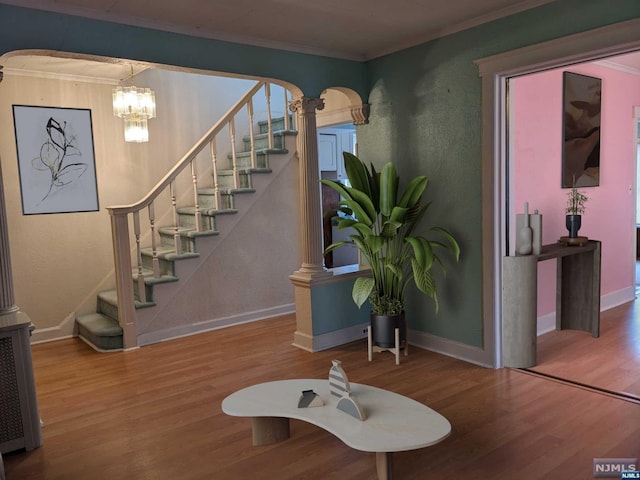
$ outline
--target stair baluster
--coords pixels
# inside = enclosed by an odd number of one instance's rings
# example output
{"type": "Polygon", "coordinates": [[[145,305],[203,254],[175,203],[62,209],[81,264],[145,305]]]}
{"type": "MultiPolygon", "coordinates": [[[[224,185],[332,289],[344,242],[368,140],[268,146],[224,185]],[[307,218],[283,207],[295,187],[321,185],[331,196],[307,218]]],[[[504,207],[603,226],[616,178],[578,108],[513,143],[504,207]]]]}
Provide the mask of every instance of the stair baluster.
{"type": "Polygon", "coordinates": [[[215,202],[215,206],[216,210],[221,210],[221,205],[220,190],[219,185],[217,164],[216,143],[215,138],[213,138],[210,143],[210,151],[212,163],[212,171],[214,192],[215,202]]]}
{"type": "Polygon", "coordinates": [[[170,183],[169,188],[171,200],[174,223],[173,233],[175,253],[180,255],[181,249],[181,244],[179,230],[179,215],[177,207],[177,196],[175,180],[170,183]]]}
{"type": "Polygon", "coordinates": [[[233,181],[234,189],[239,189],[239,177],[237,163],[237,155],[235,141],[235,122],[233,117],[229,123],[230,143],[231,141],[232,159],[233,181]]]}
{"type": "Polygon", "coordinates": [[[197,165],[195,159],[191,161],[191,170],[193,190],[194,200],[195,216],[196,232],[202,232],[202,218],[200,208],[200,203],[198,194],[197,175],[197,165]]]}
{"type": "Polygon", "coordinates": [[[274,148],[274,142],[272,121],[271,108],[271,91],[269,83],[265,83],[265,91],[267,116],[268,132],[268,146],[269,150],[274,148]]]}
{"type": "Polygon", "coordinates": [[[157,242],[155,228],[155,215],[154,202],[151,202],[148,206],[149,219],[150,225],[151,242],[152,256],[152,265],[153,275],[156,279],[160,277],[160,270],[157,247],[157,242]]]}
{"type": "Polygon", "coordinates": [[[250,99],[247,105],[248,116],[249,126],[250,150],[251,154],[251,168],[257,168],[256,159],[256,154],[254,132],[254,120],[253,99],[250,99]]]}
{"type": "Polygon", "coordinates": [[[284,107],[284,127],[285,131],[290,131],[291,129],[291,122],[289,114],[289,106],[288,91],[285,89],[283,89],[284,107]]]}
{"type": "Polygon", "coordinates": [[[137,279],[137,283],[138,297],[141,302],[146,302],[146,290],[143,269],[140,236],[141,238],[141,233],[139,211],[133,212],[133,219],[134,231],[136,246],[137,270],[138,274],[137,279]]]}

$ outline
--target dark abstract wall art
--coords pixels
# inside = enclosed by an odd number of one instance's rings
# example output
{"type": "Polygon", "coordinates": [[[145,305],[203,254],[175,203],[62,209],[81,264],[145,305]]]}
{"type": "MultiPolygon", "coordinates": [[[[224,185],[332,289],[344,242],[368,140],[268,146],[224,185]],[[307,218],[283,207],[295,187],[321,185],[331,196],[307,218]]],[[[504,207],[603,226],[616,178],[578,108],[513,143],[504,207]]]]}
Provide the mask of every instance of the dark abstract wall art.
{"type": "Polygon", "coordinates": [[[563,147],[562,170],[562,188],[598,186],[600,182],[600,150],[601,118],[601,79],[564,71],[563,108],[563,147]]]}
{"type": "Polygon", "coordinates": [[[99,211],[91,113],[90,109],[82,109],[13,105],[13,111],[23,211],[24,215],[39,214],[99,211]]]}

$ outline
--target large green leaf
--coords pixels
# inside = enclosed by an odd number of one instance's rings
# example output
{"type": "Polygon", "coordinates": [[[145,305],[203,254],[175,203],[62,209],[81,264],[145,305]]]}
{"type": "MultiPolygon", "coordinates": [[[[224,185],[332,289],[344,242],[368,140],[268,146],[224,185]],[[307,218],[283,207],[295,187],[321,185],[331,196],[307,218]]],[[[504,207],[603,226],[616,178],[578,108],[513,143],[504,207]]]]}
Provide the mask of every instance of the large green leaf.
{"type": "Polygon", "coordinates": [[[439,307],[435,282],[432,274],[432,270],[425,270],[420,267],[414,259],[412,261],[412,266],[415,283],[418,289],[430,297],[434,300],[436,313],[439,311],[439,307]]]}
{"type": "Polygon", "coordinates": [[[363,223],[367,225],[371,225],[375,220],[375,216],[373,219],[369,217],[367,213],[357,201],[353,200],[344,200],[340,202],[352,210],[358,221],[363,223]]]}
{"type": "Polygon", "coordinates": [[[368,218],[374,221],[377,215],[376,210],[369,196],[365,193],[357,189],[353,188],[349,190],[353,200],[357,202],[360,206],[366,213],[368,218]]]}
{"type": "Polygon", "coordinates": [[[405,239],[413,247],[414,257],[421,269],[430,270],[432,267],[434,259],[434,255],[433,250],[429,241],[422,237],[409,237],[405,239]]]}
{"type": "Polygon", "coordinates": [[[382,227],[380,234],[382,237],[389,238],[395,237],[398,231],[402,226],[402,223],[393,221],[385,221],[382,227]]]}
{"type": "Polygon", "coordinates": [[[437,231],[444,235],[447,239],[449,243],[450,248],[453,252],[457,262],[458,260],[459,262],[460,252],[461,254],[460,247],[454,236],[447,230],[441,227],[436,226],[431,228],[432,231],[437,231]]]}
{"type": "Polygon", "coordinates": [[[345,241],[340,241],[331,244],[324,250],[324,254],[326,254],[342,246],[349,244],[351,244],[351,242],[345,241]]]}
{"type": "Polygon", "coordinates": [[[336,181],[326,179],[322,179],[319,181],[323,184],[328,186],[339,193],[343,198],[351,199],[352,197],[349,191],[351,189],[336,181]]]}
{"type": "Polygon", "coordinates": [[[375,285],[374,279],[370,277],[358,277],[354,283],[352,291],[352,297],[355,304],[360,308],[364,302],[368,299],[375,285]]]}
{"type": "Polygon", "coordinates": [[[418,176],[410,181],[402,195],[398,205],[404,207],[412,207],[416,205],[421,198],[424,191],[425,191],[428,181],[427,176],[418,176]]]}
{"type": "Polygon", "coordinates": [[[370,176],[364,163],[354,155],[345,151],[343,155],[345,170],[352,187],[365,193],[371,198],[370,176]]]}

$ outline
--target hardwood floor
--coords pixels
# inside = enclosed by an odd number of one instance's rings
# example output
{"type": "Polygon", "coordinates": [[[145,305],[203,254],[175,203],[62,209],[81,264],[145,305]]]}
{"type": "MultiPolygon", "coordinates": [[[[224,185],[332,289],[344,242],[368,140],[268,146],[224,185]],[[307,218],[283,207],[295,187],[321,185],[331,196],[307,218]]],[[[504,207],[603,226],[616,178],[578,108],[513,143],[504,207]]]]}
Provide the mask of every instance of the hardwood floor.
{"type": "Polygon", "coordinates": [[[640,400],[640,303],[631,302],[601,313],[601,333],[599,338],[593,338],[589,333],[572,330],[553,331],[538,337],[538,365],[530,370],[614,392],[619,392],[633,398],[640,400]]]}
{"type": "Polygon", "coordinates": [[[424,403],[450,419],[453,435],[438,445],[419,450],[394,454],[396,480],[467,478],[488,479],[591,479],[593,457],[640,457],[640,405],[509,369],[491,370],[416,348],[396,366],[392,355],[379,352],[369,364],[364,341],[313,354],[291,347],[295,321],[291,315],[148,346],[132,352],[97,354],[76,338],[33,347],[34,363],[45,445],[33,451],[4,455],[7,480],[68,480],[169,479],[192,480],[262,479],[274,480],[303,479],[369,480],[375,478],[375,455],[352,450],[327,432],[303,422],[291,421],[291,438],[275,445],[252,447],[250,419],[225,416],[219,405],[229,393],[253,383],[286,378],[326,378],[333,358],[340,359],[351,381],[389,389],[424,403]]]}

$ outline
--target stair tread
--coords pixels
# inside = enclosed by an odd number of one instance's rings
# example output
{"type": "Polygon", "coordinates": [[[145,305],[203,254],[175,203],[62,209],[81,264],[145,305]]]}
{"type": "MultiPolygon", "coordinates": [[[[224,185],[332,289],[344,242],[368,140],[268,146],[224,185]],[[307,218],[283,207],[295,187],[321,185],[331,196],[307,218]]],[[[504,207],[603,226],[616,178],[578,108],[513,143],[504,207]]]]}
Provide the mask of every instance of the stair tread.
{"type": "MultiPolygon", "coordinates": [[[[159,258],[170,261],[182,259],[196,258],[200,256],[200,254],[196,252],[182,252],[178,254],[174,251],[176,250],[172,247],[156,247],[156,253],[159,258]]],[[[141,254],[145,256],[153,256],[153,251],[151,247],[146,247],[141,249],[141,254]]]]}
{"type": "MultiPolygon", "coordinates": [[[[217,215],[228,214],[236,214],[238,211],[235,209],[229,209],[201,208],[201,215],[213,216],[217,215]]],[[[180,207],[176,210],[181,214],[195,215],[195,206],[187,206],[185,207],[180,207]]]]}
{"type": "MultiPolygon", "coordinates": [[[[103,301],[113,306],[117,307],[118,303],[117,298],[117,292],[114,288],[114,290],[103,291],[98,293],[98,298],[103,301]]],[[[148,307],[155,306],[155,302],[149,302],[151,301],[143,302],[136,300],[134,300],[135,306],[136,309],[148,307]]]]}
{"type": "MultiPolygon", "coordinates": [[[[276,130],[272,132],[274,137],[279,136],[277,137],[292,136],[297,135],[298,132],[294,130],[286,130],[276,130]]],[[[264,133],[258,133],[254,134],[254,139],[259,139],[268,138],[269,134],[266,132],[264,133]]],[[[251,136],[243,136],[243,140],[249,141],[251,136]]]]}
{"type": "MultiPolygon", "coordinates": [[[[143,267],[142,271],[142,275],[144,279],[146,285],[151,285],[163,283],[169,283],[178,281],[180,279],[176,276],[170,275],[162,275],[159,277],[155,277],[152,270],[147,268],[143,267]]],[[[135,283],[138,279],[139,273],[136,268],[132,273],[133,279],[135,283]]]]}
{"type": "MultiPolygon", "coordinates": [[[[209,230],[197,231],[195,227],[187,227],[181,226],[177,228],[178,235],[185,237],[192,238],[208,236],[214,236],[219,234],[219,232],[215,230],[209,230]]],[[[174,235],[176,228],[177,227],[172,226],[160,227],[159,232],[160,234],[169,235],[174,235]]],[[[201,211],[202,214],[202,208],[201,211]]]]}
{"type": "MultiPolygon", "coordinates": [[[[259,148],[255,150],[257,155],[264,154],[268,155],[279,154],[286,154],[289,152],[288,149],[273,147],[275,148],[259,148]]],[[[246,151],[236,152],[236,158],[243,158],[250,157],[252,151],[248,150],[246,151]]],[[[230,153],[226,155],[228,159],[232,159],[234,154],[230,153]]]]}
{"type": "Polygon", "coordinates": [[[90,313],[77,316],[76,321],[94,335],[103,337],[110,336],[120,336],[124,333],[117,321],[101,313],[90,313]]]}

